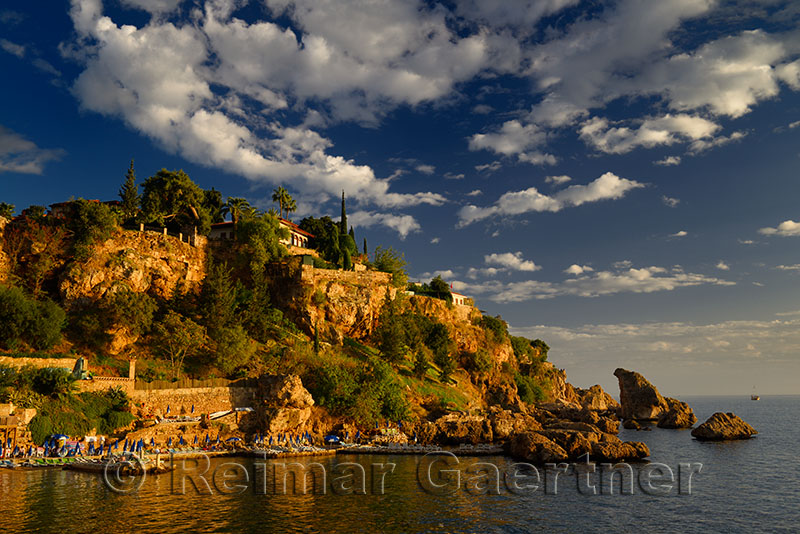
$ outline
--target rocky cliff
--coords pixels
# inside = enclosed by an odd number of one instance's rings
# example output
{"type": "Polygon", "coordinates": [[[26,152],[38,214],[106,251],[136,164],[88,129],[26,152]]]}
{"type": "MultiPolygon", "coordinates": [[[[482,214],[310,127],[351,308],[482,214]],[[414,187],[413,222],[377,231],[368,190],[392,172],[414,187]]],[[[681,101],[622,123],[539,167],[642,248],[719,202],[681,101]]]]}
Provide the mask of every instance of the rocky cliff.
{"type": "Polygon", "coordinates": [[[4,236],[5,228],[9,221],[0,215],[0,283],[4,283],[8,279],[10,267],[7,255],[4,250],[4,236]]]}
{"type": "Polygon", "coordinates": [[[94,247],[90,258],[84,263],[75,262],[68,266],[59,280],[59,292],[65,301],[100,298],[117,286],[123,284],[133,291],[167,299],[177,290],[181,291],[196,290],[205,276],[206,260],[205,240],[198,240],[198,246],[193,246],[174,237],[152,232],[143,232],[119,230],[109,239],[94,247]]]}
{"type": "Polygon", "coordinates": [[[314,268],[310,265],[303,265],[301,257],[293,257],[283,262],[270,265],[268,271],[272,300],[290,319],[308,335],[313,336],[316,327],[322,340],[341,345],[344,336],[359,340],[368,338],[376,326],[379,315],[387,294],[393,299],[398,290],[390,285],[391,274],[379,272],[357,272],[314,268]]]}

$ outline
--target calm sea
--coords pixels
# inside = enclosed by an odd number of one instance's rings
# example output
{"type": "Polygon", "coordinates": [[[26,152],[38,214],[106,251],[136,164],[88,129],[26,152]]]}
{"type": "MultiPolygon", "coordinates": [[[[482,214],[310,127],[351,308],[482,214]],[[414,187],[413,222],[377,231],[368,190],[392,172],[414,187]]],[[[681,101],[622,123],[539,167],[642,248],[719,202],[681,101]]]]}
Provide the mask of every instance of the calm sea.
{"type": "Polygon", "coordinates": [[[733,411],[761,432],[754,440],[707,444],[693,440],[688,431],[654,430],[650,432],[623,431],[620,438],[645,441],[650,447],[652,464],[636,466],[632,494],[620,494],[619,476],[610,488],[599,473],[589,474],[580,466],[554,478],[542,469],[537,490],[532,475],[514,478],[513,462],[505,458],[482,458],[519,487],[512,493],[503,478],[499,494],[485,494],[487,478],[473,460],[463,460],[457,465],[444,466],[442,459],[432,466],[450,469],[450,479],[436,478],[430,482],[443,484],[457,475],[462,477],[462,488],[422,489],[419,478],[426,479],[417,456],[344,456],[302,461],[304,466],[316,461],[327,470],[326,493],[303,494],[289,484],[289,494],[281,494],[274,484],[275,462],[249,459],[215,459],[205,477],[213,494],[198,494],[189,478],[183,495],[169,475],[146,478],[138,491],[128,494],[114,493],[98,475],[56,470],[0,470],[0,532],[80,532],[383,532],[568,533],[591,532],[800,532],[800,464],[794,454],[800,439],[800,397],[764,397],[757,403],[745,397],[702,397],[682,399],[690,403],[702,422],[715,411],[733,411]],[[341,465],[345,462],[359,463],[366,474],[366,495],[340,494],[359,479],[346,476],[361,468],[341,465]],[[687,475],[701,463],[701,471],[692,475],[689,489],[687,475]],[[680,480],[680,463],[695,467],[685,469],[680,480]],[[475,482],[476,488],[466,487],[465,480],[475,482]],[[238,461],[243,467],[222,466],[238,461]],[[650,487],[642,477],[650,475],[650,487]]]}

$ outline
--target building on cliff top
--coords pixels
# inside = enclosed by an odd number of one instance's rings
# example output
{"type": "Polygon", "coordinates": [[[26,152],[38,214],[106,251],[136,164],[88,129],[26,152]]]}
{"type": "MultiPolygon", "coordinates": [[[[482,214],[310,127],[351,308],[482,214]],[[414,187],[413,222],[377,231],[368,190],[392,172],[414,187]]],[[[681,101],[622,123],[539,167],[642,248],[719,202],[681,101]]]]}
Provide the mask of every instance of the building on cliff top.
{"type": "Polygon", "coordinates": [[[453,304],[458,305],[470,306],[474,306],[474,300],[467,296],[451,290],[451,294],[453,298],[453,304]]]}
{"type": "MultiPolygon", "coordinates": [[[[287,246],[308,249],[309,240],[315,236],[304,230],[292,222],[286,219],[280,218],[279,221],[281,226],[289,231],[290,235],[288,239],[281,239],[281,243],[287,246]]],[[[211,225],[211,229],[209,235],[209,239],[222,240],[229,240],[234,238],[234,222],[223,222],[217,223],[211,225]]]]}

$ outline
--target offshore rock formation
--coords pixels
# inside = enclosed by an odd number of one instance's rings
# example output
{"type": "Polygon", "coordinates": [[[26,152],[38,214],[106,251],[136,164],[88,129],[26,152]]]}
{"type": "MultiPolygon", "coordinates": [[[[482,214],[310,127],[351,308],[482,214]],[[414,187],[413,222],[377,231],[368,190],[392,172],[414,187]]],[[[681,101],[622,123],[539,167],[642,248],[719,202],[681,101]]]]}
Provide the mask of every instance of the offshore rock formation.
{"type": "MultiPolygon", "coordinates": [[[[613,374],[618,378],[620,389],[620,415],[623,420],[648,421],[657,421],[657,426],[672,429],[692,427],[697,419],[689,405],[676,399],[662,396],[654,385],[649,382],[639,373],[619,368],[613,374]]],[[[630,426],[635,429],[635,424],[630,426]]]]}
{"type": "Polygon", "coordinates": [[[669,409],[667,402],[654,386],[639,373],[620,368],[615,370],[614,375],[618,378],[620,390],[620,415],[622,419],[649,420],[654,421],[669,409]]]}
{"type": "Polygon", "coordinates": [[[672,398],[667,397],[666,400],[670,408],[659,417],[657,427],[672,429],[691,428],[697,422],[697,418],[688,404],[672,398]]]}
{"type": "Polygon", "coordinates": [[[731,412],[726,413],[718,412],[711,416],[708,420],[693,430],[691,434],[698,440],[709,441],[731,440],[748,439],[758,433],[753,427],[731,412]]]}

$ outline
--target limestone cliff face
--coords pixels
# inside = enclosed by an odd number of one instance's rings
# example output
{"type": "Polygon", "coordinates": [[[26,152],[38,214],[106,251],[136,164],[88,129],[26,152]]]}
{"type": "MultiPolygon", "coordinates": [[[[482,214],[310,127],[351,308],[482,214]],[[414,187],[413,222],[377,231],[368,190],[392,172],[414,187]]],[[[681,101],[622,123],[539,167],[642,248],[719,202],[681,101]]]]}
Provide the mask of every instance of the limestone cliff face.
{"type": "Polygon", "coordinates": [[[59,291],[65,301],[100,298],[116,287],[124,284],[132,291],[169,299],[175,290],[186,291],[198,289],[205,275],[206,259],[205,241],[200,239],[196,247],[170,236],[166,236],[153,232],[141,232],[120,230],[103,243],[96,245],[90,258],[84,263],[73,262],[64,272],[59,281],[59,291]]]}
{"type": "Polygon", "coordinates": [[[4,236],[5,228],[9,221],[0,215],[0,283],[3,283],[7,281],[9,275],[10,267],[7,255],[3,250],[4,242],[4,236]]]}
{"type": "Polygon", "coordinates": [[[440,299],[422,296],[411,296],[407,301],[407,307],[412,311],[445,324],[448,328],[455,343],[457,352],[477,352],[479,348],[489,348],[492,359],[499,364],[513,359],[513,350],[510,343],[507,339],[500,343],[489,343],[486,332],[482,327],[473,324],[473,319],[480,319],[481,315],[479,310],[475,307],[462,305],[451,305],[440,299]]]}
{"type": "Polygon", "coordinates": [[[281,309],[306,333],[313,336],[316,325],[323,341],[341,344],[344,337],[362,340],[368,337],[376,327],[380,312],[388,292],[390,298],[394,298],[397,290],[389,284],[391,275],[380,272],[359,272],[319,269],[309,265],[301,265],[301,258],[295,257],[281,263],[269,266],[268,271],[271,281],[271,292],[273,303],[281,309]]]}

